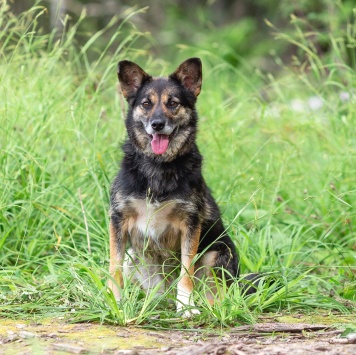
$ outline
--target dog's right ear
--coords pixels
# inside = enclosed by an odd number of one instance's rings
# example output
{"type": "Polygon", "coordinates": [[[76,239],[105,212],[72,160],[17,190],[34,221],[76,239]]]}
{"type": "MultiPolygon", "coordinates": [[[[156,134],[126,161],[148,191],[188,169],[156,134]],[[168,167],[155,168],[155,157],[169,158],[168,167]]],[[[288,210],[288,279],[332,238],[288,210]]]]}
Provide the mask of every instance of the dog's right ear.
{"type": "Polygon", "coordinates": [[[149,75],[141,68],[136,64],[130,61],[125,60],[118,63],[118,77],[123,95],[129,103],[135,97],[136,93],[145,81],[151,79],[151,76],[149,75]]]}
{"type": "Polygon", "coordinates": [[[174,73],[170,75],[170,78],[177,80],[188,90],[193,93],[196,97],[200,94],[202,83],[202,64],[200,58],[189,58],[180,65],[174,73]]]}

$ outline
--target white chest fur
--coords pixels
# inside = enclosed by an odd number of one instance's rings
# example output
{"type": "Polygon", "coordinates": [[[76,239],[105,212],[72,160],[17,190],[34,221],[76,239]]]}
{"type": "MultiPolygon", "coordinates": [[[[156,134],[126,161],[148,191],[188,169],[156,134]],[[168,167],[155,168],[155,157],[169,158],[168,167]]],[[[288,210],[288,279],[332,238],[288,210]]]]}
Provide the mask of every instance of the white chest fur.
{"type": "Polygon", "coordinates": [[[145,236],[148,236],[155,239],[159,239],[159,238],[167,228],[167,227],[171,227],[171,221],[169,217],[172,216],[173,211],[176,206],[176,201],[169,201],[162,203],[154,202],[152,203],[147,200],[143,200],[133,199],[131,202],[131,207],[134,208],[137,215],[136,221],[133,226],[145,236]]]}

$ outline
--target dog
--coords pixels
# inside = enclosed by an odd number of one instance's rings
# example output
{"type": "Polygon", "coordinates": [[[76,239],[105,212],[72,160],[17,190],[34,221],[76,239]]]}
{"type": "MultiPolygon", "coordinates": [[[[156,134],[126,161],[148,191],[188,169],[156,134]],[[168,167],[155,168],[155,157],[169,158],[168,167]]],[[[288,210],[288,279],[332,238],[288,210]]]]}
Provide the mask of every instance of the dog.
{"type": "MultiPolygon", "coordinates": [[[[200,58],[190,58],[185,61],[168,77],[152,77],[136,64],[126,60],[120,61],[118,65],[118,77],[123,95],[128,103],[128,111],[125,121],[128,137],[123,146],[124,154],[120,169],[112,185],[110,199],[110,279],[108,285],[117,300],[121,299],[121,290],[123,286],[123,275],[139,284],[148,292],[154,289],[159,294],[163,294],[165,285],[174,282],[173,269],[178,267],[176,308],[185,318],[199,313],[192,298],[194,278],[202,279],[210,277],[214,274],[230,283],[239,276],[239,264],[235,246],[223,225],[219,208],[206,184],[202,175],[202,158],[196,143],[198,116],[196,110],[196,102],[202,86],[202,64],[200,58]],[[130,246],[126,252],[126,244],[130,246]]],[[[213,292],[206,295],[211,303],[214,298],[213,292]]]]}

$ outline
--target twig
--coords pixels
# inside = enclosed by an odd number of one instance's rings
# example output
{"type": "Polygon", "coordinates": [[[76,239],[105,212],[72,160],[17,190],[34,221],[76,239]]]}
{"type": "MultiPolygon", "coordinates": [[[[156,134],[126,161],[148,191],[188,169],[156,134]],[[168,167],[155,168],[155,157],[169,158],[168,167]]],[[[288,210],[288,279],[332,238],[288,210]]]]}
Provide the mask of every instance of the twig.
{"type": "Polygon", "coordinates": [[[77,354],[81,354],[87,352],[87,350],[86,349],[81,347],[75,346],[68,344],[56,343],[52,345],[52,346],[54,350],[57,350],[70,353],[77,354]]]}
{"type": "Polygon", "coordinates": [[[91,254],[90,239],[89,231],[88,226],[86,215],[84,207],[82,200],[81,190],[79,187],[78,192],[79,198],[81,206],[84,219],[84,222],[86,231],[87,241],[88,249],[88,253],[91,254]]]}

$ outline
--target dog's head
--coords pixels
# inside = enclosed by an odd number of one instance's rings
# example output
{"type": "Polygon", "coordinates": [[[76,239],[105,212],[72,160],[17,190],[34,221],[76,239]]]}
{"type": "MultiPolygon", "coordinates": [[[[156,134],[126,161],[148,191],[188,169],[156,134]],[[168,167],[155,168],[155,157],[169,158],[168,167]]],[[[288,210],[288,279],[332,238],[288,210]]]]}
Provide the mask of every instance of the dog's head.
{"type": "Polygon", "coordinates": [[[200,59],[192,58],[183,62],[174,73],[166,78],[153,78],[136,64],[129,61],[120,61],[118,67],[118,76],[123,94],[129,104],[129,111],[126,121],[126,125],[130,140],[138,149],[148,156],[158,158],[163,161],[170,161],[178,155],[185,153],[194,142],[195,138],[197,116],[195,110],[195,103],[201,89],[202,81],[202,67],[200,59]]]}

